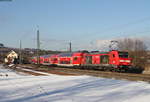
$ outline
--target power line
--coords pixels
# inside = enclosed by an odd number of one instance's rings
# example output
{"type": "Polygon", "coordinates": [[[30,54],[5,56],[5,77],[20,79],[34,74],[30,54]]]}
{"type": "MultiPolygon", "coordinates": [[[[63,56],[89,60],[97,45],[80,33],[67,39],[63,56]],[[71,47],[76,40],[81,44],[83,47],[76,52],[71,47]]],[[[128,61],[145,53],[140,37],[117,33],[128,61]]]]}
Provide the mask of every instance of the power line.
{"type": "Polygon", "coordinates": [[[11,2],[13,0],[0,0],[0,2],[11,2]]]}
{"type": "MultiPolygon", "coordinates": [[[[83,39],[81,40],[88,38],[86,37],[91,37],[92,36],[96,38],[98,35],[95,34],[100,34],[112,31],[112,30],[117,29],[115,30],[125,28],[130,26],[133,25],[145,22],[146,21],[150,21],[150,17],[147,17],[142,19],[137,20],[124,24],[122,24],[115,26],[110,27],[103,30],[103,31],[91,33],[81,34],[80,35],[80,39],[81,38],[83,39]],[[83,37],[81,37],[81,36],[85,36],[83,37]]],[[[79,38],[78,37],[78,39],[79,39],[79,38]]]]}

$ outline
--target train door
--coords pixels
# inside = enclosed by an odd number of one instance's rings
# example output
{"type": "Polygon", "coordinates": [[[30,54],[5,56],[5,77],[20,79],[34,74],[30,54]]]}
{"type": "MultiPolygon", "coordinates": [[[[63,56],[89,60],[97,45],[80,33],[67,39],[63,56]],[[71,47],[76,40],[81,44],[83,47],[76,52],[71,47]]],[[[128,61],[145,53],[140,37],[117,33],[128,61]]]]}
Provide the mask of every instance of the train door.
{"type": "Polygon", "coordinates": [[[107,55],[101,55],[100,58],[100,63],[103,64],[109,64],[109,56],[107,55]]]}
{"type": "Polygon", "coordinates": [[[111,59],[110,64],[117,65],[118,63],[119,57],[118,56],[118,52],[116,51],[112,51],[110,54],[111,58],[110,61],[111,59]]]}
{"type": "Polygon", "coordinates": [[[118,51],[111,51],[110,54],[110,64],[114,65],[118,65],[119,63],[119,58],[118,51]]]}
{"type": "Polygon", "coordinates": [[[86,64],[92,64],[92,56],[86,56],[86,64]]]}

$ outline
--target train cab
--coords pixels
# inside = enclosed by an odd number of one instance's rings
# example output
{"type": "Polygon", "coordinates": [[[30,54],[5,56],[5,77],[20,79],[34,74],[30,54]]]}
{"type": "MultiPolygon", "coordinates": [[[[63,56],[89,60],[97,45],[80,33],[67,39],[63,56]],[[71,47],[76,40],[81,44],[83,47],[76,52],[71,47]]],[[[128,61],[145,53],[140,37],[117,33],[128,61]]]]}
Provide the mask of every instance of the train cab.
{"type": "Polygon", "coordinates": [[[131,64],[131,58],[129,58],[129,56],[128,52],[122,51],[110,51],[110,63],[111,65],[115,65],[119,67],[124,67],[132,65],[131,64]]]}

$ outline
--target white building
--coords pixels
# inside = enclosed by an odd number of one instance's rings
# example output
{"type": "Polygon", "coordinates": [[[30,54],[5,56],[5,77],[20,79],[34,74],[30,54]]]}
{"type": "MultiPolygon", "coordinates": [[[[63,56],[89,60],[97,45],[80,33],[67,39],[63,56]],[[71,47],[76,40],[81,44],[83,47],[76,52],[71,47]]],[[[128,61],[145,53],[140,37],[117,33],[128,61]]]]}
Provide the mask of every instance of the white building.
{"type": "Polygon", "coordinates": [[[12,63],[16,57],[17,58],[18,58],[18,54],[14,51],[13,50],[11,51],[7,54],[5,59],[5,63],[12,63]]]}

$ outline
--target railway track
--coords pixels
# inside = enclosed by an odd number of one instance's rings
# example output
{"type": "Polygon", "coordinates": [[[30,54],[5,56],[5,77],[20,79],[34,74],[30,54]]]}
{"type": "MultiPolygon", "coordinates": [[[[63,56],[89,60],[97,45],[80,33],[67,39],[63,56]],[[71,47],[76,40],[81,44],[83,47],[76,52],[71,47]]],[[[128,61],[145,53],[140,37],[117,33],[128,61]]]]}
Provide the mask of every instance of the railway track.
{"type": "Polygon", "coordinates": [[[62,75],[88,75],[98,77],[110,78],[119,79],[134,81],[141,81],[150,82],[150,75],[148,74],[142,74],[128,73],[124,73],[112,72],[102,71],[92,70],[82,69],[66,68],[55,67],[45,66],[41,65],[43,66],[38,67],[35,65],[19,65],[19,67],[21,67],[25,69],[31,69],[35,71],[47,72],[48,73],[62,75]]]}
{"type": "Polygon", "coordinates": [[[56,68],[57,70],[61,70],[65,72],[72,73],[77,73],[81,75],[87,75],[99,77],[111,78],[120,79],[124,79],[134,81],[143,81],[150,82],[150,75],[148,74],[141,74],[129,73],[125,73],[111,72],[102,71],[88,70],[75,69],[61,68],[56,68]]]}

